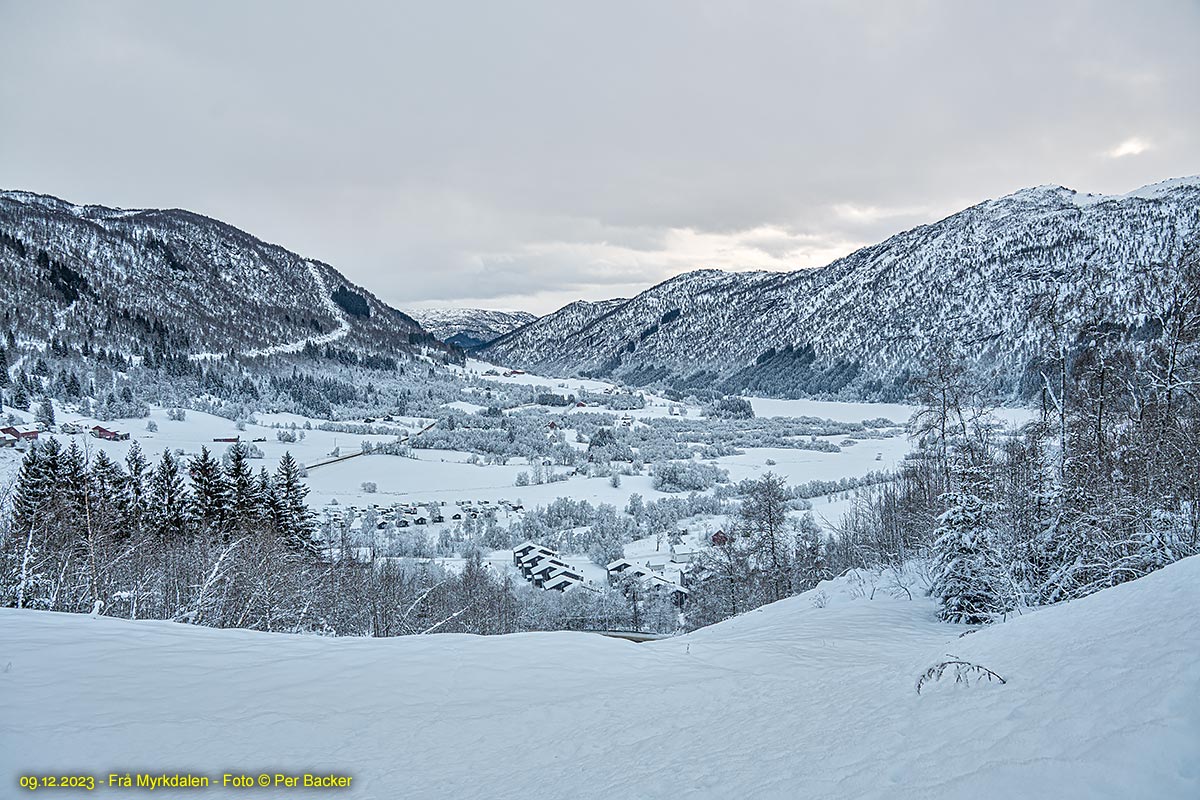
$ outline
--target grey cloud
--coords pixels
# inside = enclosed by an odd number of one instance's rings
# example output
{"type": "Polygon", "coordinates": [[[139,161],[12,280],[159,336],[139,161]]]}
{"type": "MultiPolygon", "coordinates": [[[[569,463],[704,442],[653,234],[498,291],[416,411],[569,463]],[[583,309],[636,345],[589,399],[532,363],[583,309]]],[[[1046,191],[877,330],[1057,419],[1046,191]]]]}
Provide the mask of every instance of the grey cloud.
{"type": "Polygon", "coordinates": [[[542,312],[559,299],[625,293],[681,271],[731,253],[770,268],[798,266],[1023,186],[1058,182],[1084,191],[1117,192],[1166,177],[1200,172],[1200,105],[1186,102],[1200,82],[1200,5],[1185,0],[1142,3],[774,2],[444,3],[190,2],[0,2],[0,185],[49,192],[79,202],[192,208],[333,264],[395,305],[494,297],[542,312]]]}

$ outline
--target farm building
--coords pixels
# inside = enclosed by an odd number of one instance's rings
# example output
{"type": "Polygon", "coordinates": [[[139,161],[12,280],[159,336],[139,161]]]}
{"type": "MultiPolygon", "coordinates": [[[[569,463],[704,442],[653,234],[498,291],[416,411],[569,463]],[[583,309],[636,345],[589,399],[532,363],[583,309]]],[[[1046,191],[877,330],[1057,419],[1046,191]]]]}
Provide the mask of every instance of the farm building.
{"type": "Polygon", "coordinates": [[[24,425],[18,426],[8,426],[0,429],[0,433],[6,434],[12,437],[16,440],[23,440],[30,441],[38,439],[40,431],[36,427],[24,425]]]}

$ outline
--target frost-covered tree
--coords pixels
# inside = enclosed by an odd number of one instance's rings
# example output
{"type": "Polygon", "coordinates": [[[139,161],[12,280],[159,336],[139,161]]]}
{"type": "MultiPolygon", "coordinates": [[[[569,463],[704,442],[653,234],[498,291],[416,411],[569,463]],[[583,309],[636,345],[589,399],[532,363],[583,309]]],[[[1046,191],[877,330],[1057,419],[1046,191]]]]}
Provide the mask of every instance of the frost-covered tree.
{"type": "Polygon", "coordinates": [[[249,453],[247,447],[239,442],[230,446],[225,455],[225,471],[228,494],[229,511],[233,518],[240,521],[250,520],[260,501],[258,489],[249,461],[249,453]]]}
{"type": "Polygon", "coordinates": [[[150,523],[150,527],[156,536],[168,541],[174,541],[186,535],[187,525],[187,511],[189,500],[179,463],[170,450],[165,450],[150,478],[147,499],[150,523]]]}
{"type": "Polygon", "coordinates": [[[948,621],[974,625],[988,623],[1008,609],[1007,582],[996,541],[992,516],[993,508],[980,497],[981,481],[963,478],[961,487],[946,496],[947,508],[940,518],[933,545],[933,581],[929,592],[940,604],[939,616],[948,621]]]}
{"type": "Polygon", "coordinates": [[[29,396],[23,381],[18,380],[12,392],[11,401],[12,406],[20,410],[29,411],[30,403],[29,396]]]}
{"type": "Polygon", "coordinates": [[[213,533],[224,532],[228,507],[229,488],[219,462],[213,457],[208,449],[202,446],[198,455],[191,459],[188,469],[193,488],[190,514],[194,522],[204,531],[213,533]]]}
{"type": "Polygon", "coordinates": [[[794,537],[788,522],[785,483],[781,477],[768,472],[761,480],[754,482],[750,491],[743,501],[736,529],[745,539],[750,556],[759,576],[760,589],[765,592],[767,601],[775,601],[791,595],[794,566],[794,537]]]}
{"type": "Polygon", "coordinates": [[[52,401],[48,396],[42,400],[37,409],[35,417],[37,422],[48,428],[55,426],[55,413],[52,401]]]}
{"type": "Polygon", "coordinates": [[[816,522],[811,512],[807,512],[800,518],[795,530],[795,542],[793,591],[802,592],[814,587],[820,582],[833,577],[827,560],[825,544],[820,527],[816,522]]]}

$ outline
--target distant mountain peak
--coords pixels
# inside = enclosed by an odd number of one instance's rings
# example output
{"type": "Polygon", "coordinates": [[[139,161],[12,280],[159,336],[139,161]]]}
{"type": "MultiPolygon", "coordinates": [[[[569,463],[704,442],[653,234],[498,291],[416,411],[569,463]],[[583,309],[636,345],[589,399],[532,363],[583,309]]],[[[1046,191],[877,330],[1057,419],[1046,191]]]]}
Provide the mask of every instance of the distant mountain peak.
{"type": "Polygon", "coordinates": [[[527,312],[458,307],[412,310],[411,314],[425,329],[442,341],[466,349],[473,349],[492,341],[535,320],[536,316],[527,312]]]}

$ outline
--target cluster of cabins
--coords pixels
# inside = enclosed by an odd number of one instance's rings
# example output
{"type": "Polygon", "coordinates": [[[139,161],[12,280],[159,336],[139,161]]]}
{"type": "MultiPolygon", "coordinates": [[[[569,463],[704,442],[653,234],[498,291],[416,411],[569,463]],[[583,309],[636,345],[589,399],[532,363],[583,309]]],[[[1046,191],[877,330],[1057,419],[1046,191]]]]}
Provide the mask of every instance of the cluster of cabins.
{"type": "Polygon", "coordinates": [[[552,548],[527,541],[513,549],[513,558],[514,564],[525,578],[538,588],[563,592],[574,588],[584,583],[583,572],[560,559],[558,552],[552,548]]]}
{"type": "MultiPolygon", "coordinates": [[[[668,593],[672,601],[682,608],[691,592],[684,584],[693,559],[698,551],[695,547],[680,544],[672,546],[670,553],[658,553],[638,559],[623,558],[606,565],[609,585],[637,586],[646,591],[668,593]]],[[[513,562],[522,575],[536,587],[548,590],[566,591],[583,584],[585,580],[582,571],[568,564],[553,548],[527,540],[513,549],[513,562]]]]}
{"type": "MultiPolygon", "coordinates": [[[[424,504],[398,503],[386,508],[376,503],[369,506],[375,511],[377,518],[376,529],[383,530],[390,526],[398,528],[457,522],[489,516],[503,510],[510,512],[520,512],[524,510],[524,505],[502,499],[495,502],[488,500],[459,500],[454,502],[454,506],[448,507],[445,501],[424,504]]],[[[360,518],[365,510],[354,506],[343,506],[334,501],[324,507],[325,521],[332,523],[343,523],[350,513],[360,518]]]]}
{"type": "Polygon", "coordinates": [[[682,608],[691,592],[686,586],[688,573],[699,549],[689,545],[677,544],[672,545],[669,552],[653,554],[637,558],[620,558],[606,565],[607,578],[610,585],[632,582],[646,590],[668,592],[676,605],[682,608]]]}
{"type": "MultiPolygon", "coordinates": [[[[0,447],[22,447],[38,439],[40,434],[46,432],[54,432],[51,428],[38,424],[33,425],[13,425],[0,428],[0,447]]],[[[122,441],[130,439],[130,433],[112,430],[99,425],[86,428],[76,423],[63,423],[59,428],[59,433],[71,435],[86,432],[93,437],[110,441],[122,441]]]]}

